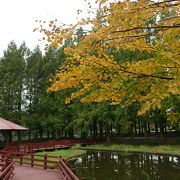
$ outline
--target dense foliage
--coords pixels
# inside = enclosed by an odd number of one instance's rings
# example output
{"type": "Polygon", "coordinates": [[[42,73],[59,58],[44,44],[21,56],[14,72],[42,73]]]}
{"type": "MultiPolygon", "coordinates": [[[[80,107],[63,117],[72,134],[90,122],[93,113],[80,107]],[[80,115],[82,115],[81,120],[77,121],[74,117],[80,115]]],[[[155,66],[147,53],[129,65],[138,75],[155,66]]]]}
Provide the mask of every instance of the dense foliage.
{"type": "MultiPolygon", "coordinates": [[[[127,134],[133,136],[135,133],[147,135],[153,132],[157,134],[160,132],[162,137],[165,132],[179,128],[180,91],[179,36],[179,1],[175,0],[149,1],[140,0],[136,1],[130,1],[128,0],[115,2],[104,0],[97,0],[99,7],[96,12],[97,16],[92,18],[84,19],[75,25],[68,26],[64,25],[60,26],[56,25],[56,21],[50,21],[49,26],[51,30],[44,29],[41,24],[40,31],[45,33],[47,40],[51,45],[50,47],[46,46],[46,51],[44,56],[38,46],[31,52],[24,43],[19,47],[13,42],[11,42],[0,61],[0,116],[29,127],[33,134],[42,138],[43,134],[48,137],[73,137],[77,135],[84,137],[90,136],[94,137],[107,135],[105,136],[109,137],[114,134],[118,135],[127,134]],[[91,24],[92,30],[86,31],[79,25],[86,25],[91,24]]],[[[91,4],[88,3],[91,12],[91,4]]]]}
{"type": "MultiPolygon", "coordinates": [[[[178,123],[172,123],[167,121],[166,112],[171,109],[178,110],[180,106],[180,100],[178,96],[173,96],[169,99],[164,101],[161,110],[151,110],[142,117],[138,117],[137,114],[140,108],[140,104],[136,101],[127,107],[122,102],[121,104],[112,106],[107,102],[81,103],[79,97],[68,104],[65,103],[66,98],[75,90],[69,88],[59,92],[45,92],[50,85],[49,79],[58,71],[59,67],[63,66],[66,56],[64,53],[64,46],[57,49],[53,47],[50,47],[43,56],[41,51],[38,46],[32,51],[30,51],[24,42],[19,48],[14,42],[10,42],[8,48],[4,51],[4,55],[0,60],[0,117],[7,119],[25,126],[29,128],[31,133],[35,138],[40,137],[67,137],[72,138],[79,134],[82,138],[87,136],[96,137],[127,134],[138,134],[146,136],[151,133],[157,133],[161,132],[161,136],[170,129],[178,128],[178,123]]],[[[141,52],[137,50],[134,51],[121,49],[115,54],[118,64],[120,60],[125,62],[130,60],[137,61],[155,56],[145,51],[141,52]]]]}
{"type": "MultiPolygon", "coordinates": [[[[57,27],[55,21],[50,22],[51,31],[47,30],[42,27],[39,31],[44,32],[51,45],[57,46],[63,43],[63,39],[72,39],[76,32],[76,27],[81,24],[86,25],[91,25],[92,29],[79,41],[77,45],[65,49],[65,52],[68,56],[64,65],[56,75],[53,83],[48,91],[57,91],[68,88],[75,88],[71,96],[65,100],[68,103],[75,98],[81,97],[81,102],[94,102],[109,101],[111,105],[115,105],[123,103],[128,106],[137,101],[141,103],[141,108],[138,112],[138,115],[143,115],[150,110],[161,109],[162,101],[168,98],[172,95],[180,95],[180,66],[179,61],[180,57],[179,53],[180,49],[179,43],[180,15],[180,5],[178,0],[161,0],[163,1],[141,0],[133,1],[127,0],[121,1],[101,0],[97,0],[99,7],[96,12],[98,17],[93,18],[89,15],[88,19],[83,19],[75,25],[70,27],[59,26],[57,27]],[[120,48],[133,50],[146,51],[150,53],[154,53],[154,56],[134,61],[130,57],[130,61],[124,61],[120,59],[118,64],[116,54],[120,48]]],[[[179,117],[178,112],[167,112],[170,121],[178,121],[179,117]]],[[[91,4],[88,9],[91,10],[91,4]]]]}

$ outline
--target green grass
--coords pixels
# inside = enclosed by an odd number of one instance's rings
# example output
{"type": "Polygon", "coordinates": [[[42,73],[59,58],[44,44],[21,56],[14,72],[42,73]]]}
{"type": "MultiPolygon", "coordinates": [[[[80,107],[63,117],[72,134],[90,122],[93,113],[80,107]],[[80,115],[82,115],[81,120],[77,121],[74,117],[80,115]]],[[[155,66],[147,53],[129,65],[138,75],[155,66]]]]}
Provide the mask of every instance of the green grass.
{"type": "Polygon", "coordinates": [[[154,146],[138,145],[128,145],[120,144],[122,145],[117,144],[113,144],[109,145],[103,144],[104,145],[100,144],[102,145],[92,145],[84,147],[82,148],[85,149],[89,149],[106,150],[117,150],[126,152],[131,151],[145,152],[154,153],[173,154],[171,155],[180,155],[180,145],[166,145],[154,146]]]}
{"type": "Polygon", "coordinates": [[[51,151],[42,152],[34,153],[38,155],[42,155],[46,154],[50,156],[60,156],[64,159],[70,159],[74,157],[79,156],[86,153],[86,152],[85,150],[69,149],[65,149],[61,150],[51,151]]]}

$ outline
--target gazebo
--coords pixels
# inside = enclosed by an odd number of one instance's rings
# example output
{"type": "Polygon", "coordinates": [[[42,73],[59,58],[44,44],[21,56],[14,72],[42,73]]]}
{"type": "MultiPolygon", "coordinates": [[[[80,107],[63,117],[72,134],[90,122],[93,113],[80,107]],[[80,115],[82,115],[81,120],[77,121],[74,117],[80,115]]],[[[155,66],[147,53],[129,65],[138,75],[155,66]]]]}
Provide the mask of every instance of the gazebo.
{"type": "Polygon", "coordinates": [[[7,145],[11,142],[12,138],[12,131],[17,131],[18,133],[18,143],[22,142],[21,141],[21,136],[20,131],[28,131],[28,129],[26,128],[11,122],[6,120],[2,118],[0,118],[0,131],[5,131],[6,133],[6,137],[5,137],[6,139],[6,143],[7,145]]]}

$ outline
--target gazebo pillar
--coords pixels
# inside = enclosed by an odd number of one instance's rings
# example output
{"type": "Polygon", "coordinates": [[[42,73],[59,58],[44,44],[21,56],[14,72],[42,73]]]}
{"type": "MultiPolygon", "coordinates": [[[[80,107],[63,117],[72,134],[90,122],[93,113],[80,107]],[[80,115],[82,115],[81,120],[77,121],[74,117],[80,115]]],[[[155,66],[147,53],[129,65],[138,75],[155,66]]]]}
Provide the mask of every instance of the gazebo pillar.
{"type": "Polygon", "coordinates": [[[10,136],[12,135],[11,132],[12,131],[7,131],[6,134],[6,144],[8,145],[11,141],[12,137],[10,136]]]}
{"type": "Polygon", "coordinates": [[[21,133],[22,132],[18,131],[18,144],[21,144],[21,133]]]}

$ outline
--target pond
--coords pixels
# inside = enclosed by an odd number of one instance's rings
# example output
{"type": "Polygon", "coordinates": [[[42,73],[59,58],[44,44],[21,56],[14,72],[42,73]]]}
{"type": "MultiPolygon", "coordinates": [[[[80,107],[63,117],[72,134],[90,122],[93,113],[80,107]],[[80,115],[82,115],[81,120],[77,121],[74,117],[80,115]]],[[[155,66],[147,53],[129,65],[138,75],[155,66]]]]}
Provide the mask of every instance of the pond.
{"type": "Polygon", "coordinates": [[[78,177],[83,177],[87,180],[180,180],[180,157],[170,156],[163,156],[148,154],[133,154],[127,153],[105,152],[89,151],[84,155],[75,159],[70,161],[70,168],[76,168],[76,172],[78,177]]]}

